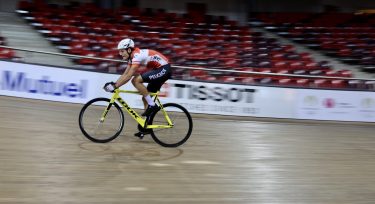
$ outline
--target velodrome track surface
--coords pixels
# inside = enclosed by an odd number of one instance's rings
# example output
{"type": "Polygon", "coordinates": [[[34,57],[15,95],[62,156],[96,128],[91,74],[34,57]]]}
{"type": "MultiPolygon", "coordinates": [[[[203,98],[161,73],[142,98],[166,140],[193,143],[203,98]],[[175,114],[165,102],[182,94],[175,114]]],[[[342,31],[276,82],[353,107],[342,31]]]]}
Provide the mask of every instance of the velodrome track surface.
{"type": "Polygon", "coordinates": [[[235,118],[201,115],[194,115],[194,128],[192,136],[183,146],[176,148],[164,148],[156,144],[150,137],[140,140],[132,135],[136,130],[136,124],[127,117],[124,131],[119,138],[108,144],[96,144],[84,138],[78,127],[78,114],[82,105],[0,96],[0,203],[164,203],[283,203],[287,204],[298,203],[375,203],[375,126],[369,123],[365,124],[257,119],[251,118],[235,118]]]}

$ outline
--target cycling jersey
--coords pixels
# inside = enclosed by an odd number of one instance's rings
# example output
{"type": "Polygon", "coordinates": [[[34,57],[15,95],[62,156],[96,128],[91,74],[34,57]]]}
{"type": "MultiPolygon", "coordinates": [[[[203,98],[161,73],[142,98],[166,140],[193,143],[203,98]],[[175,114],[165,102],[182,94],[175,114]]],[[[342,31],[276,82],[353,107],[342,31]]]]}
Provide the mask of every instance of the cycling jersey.
{"type": "Polygon", "coordinates": [[[156,51],[149,49],[143,49],[135,48],[135,49],[133,52],[131,62],[130,60],[131,65],[141,65],[145,66],[150,69],[157,69],[169,63],[168,59],[162,54],[156,51]]]}

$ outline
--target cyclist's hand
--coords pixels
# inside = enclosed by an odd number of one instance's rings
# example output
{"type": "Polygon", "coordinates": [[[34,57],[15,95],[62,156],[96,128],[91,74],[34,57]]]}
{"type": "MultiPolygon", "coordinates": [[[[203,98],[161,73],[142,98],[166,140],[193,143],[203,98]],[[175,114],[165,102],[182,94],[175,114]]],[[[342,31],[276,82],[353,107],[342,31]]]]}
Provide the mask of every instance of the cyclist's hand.
{"type": "Polygon", "coordinates": [[[113,93],[115,89],[116,89],[115,84],[114,82],[108,82],[104,85],[103,89],[107,92],[109,92],[113,93]]]}

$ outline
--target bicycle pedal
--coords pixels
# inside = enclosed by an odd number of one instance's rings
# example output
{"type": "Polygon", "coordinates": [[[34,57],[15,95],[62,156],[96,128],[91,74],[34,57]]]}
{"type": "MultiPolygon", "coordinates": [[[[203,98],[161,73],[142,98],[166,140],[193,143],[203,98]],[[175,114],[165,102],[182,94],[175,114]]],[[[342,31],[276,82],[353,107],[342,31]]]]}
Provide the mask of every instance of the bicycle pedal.
{"type": "Polygon", "coordinates": [[[146,135],[142,132],[137,132],[139,133],[135,133],[134,136],[139,137],[137,138],[144,139],[142,138],[146,135]]]}

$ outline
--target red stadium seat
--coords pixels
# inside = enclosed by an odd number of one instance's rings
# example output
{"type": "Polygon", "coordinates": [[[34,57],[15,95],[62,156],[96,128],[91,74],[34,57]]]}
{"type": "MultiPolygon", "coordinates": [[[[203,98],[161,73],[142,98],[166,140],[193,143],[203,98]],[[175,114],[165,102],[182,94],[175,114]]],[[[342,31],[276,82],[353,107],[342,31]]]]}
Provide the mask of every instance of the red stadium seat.
{"type": "Polygon", "coordinates": [[[251,77],[242,77],[244,78],[240,78],[238,79],[242,82],[240,83],[247,84],[255,84],[256,82],[255,83],[255,78],[251,77]]]}
{"type": "Polygon", "coordinates": [[[236,81],[236,78],[232,76],[223,76],[222,79],[222,81],[228,83],[232,83],[236,81]]]}
{"type": "Polygon", "coordinates": [[[294,79],[290,78],[283,78],[278,80],[278,84],[282,86],[286,86],[295,85],[295,83],[294,79]]]}
{"type": "Polygon", "coordinates": [[[308,87],[310,84],[310,80],[305,78],[301,79],[297,79],[296,81],[296,85],[300,87],[308,87]]]}
{"type": "Polygon", "coordinates": [[[312,82],[311,86],[315,88],[326,88],[330,87],[330,80],[326,79],[314,79],[312,82]]]}
{"type": "MultiPolygon", "coordinates": [[[[76,61],[78,62],[78,63],[82,65],[97,65],[99,62],[99,60],[87,58],[82,58],[76,61]]],[[[81,54],[85,56],[92,57],[97,57],[97,54],[95,52],[87,51],[86,50],[81,53],[81,54]]]]}
{"type": "Polygon", "coordinates": [[[347,84],[345,83],[348,83],[344,80],[331,80],[331,82],[330,80],[331,84],[330,86],[334,88],[347,88],[347,84]]]}
{"type": "Polygon", "coordinates": [[[15,54],[13,50],[4,48],[0,48],[0,59],[13,59],[15,56],[15,54]]]}
{"type": "Polygon", "coordinates": [[[353,72],[349,70],[341,70],[337,71],[339,72],[341,77],[345,77],[349,78],[353,77],[353,72]]]}

